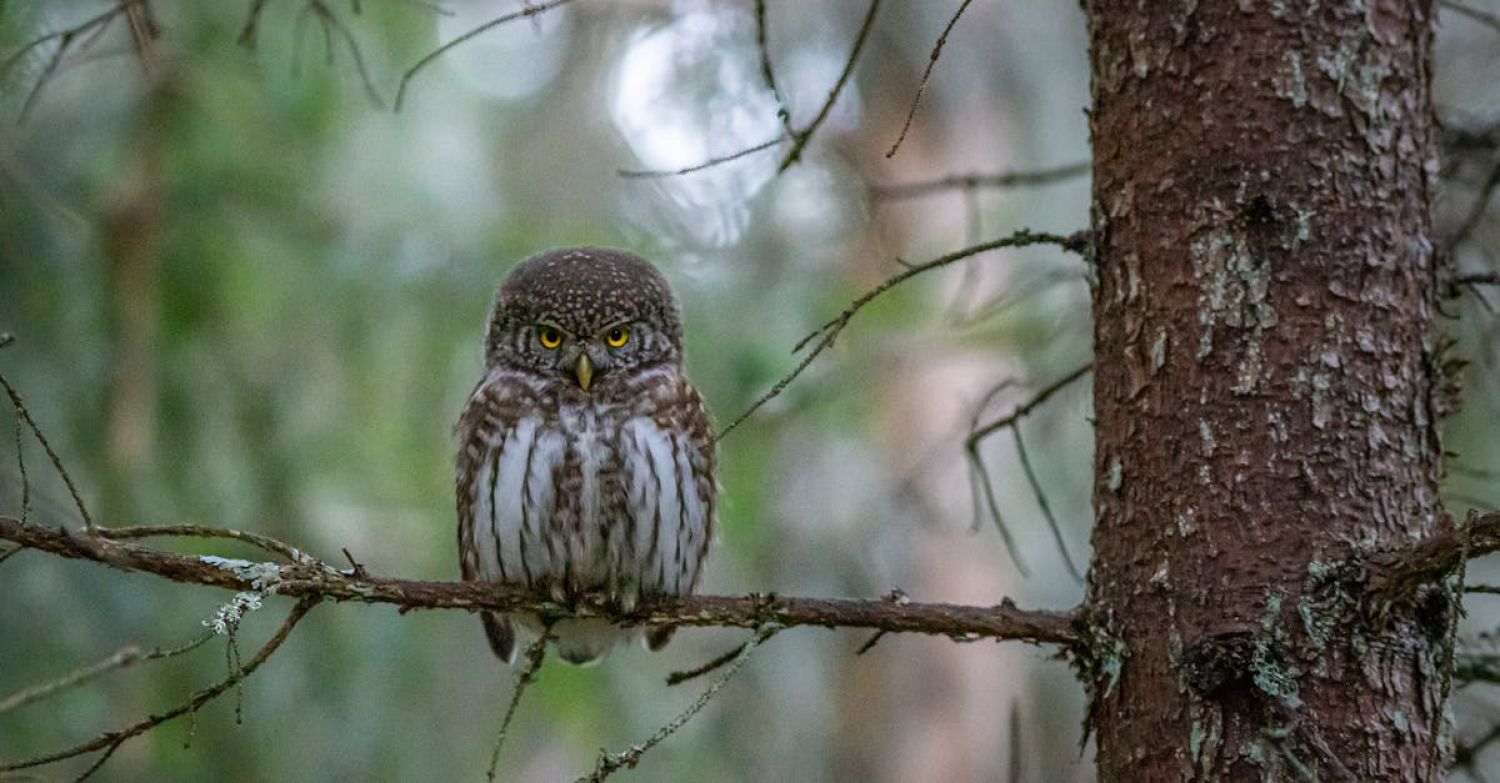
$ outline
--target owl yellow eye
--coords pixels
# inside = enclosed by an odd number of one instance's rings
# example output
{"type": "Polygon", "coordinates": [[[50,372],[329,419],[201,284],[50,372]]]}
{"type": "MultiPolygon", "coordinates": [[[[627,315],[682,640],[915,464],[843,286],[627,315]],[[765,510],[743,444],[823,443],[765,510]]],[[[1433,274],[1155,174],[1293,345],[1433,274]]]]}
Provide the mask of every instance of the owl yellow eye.
{"type": "Polygon", "coordinates": [[[550,350],[555,349],[559,346],[562,340],[560,333],[555,328],[549,327],[541,327],[538,333],[538,337],[540,342],[543,347],[550,350]]]}
{"type": "Polygon", "coordinates": [[[608,346],[617,348],[626,344],[629,338],[629,330],[625,327],[616,327],[610,330],[606,337],[608,346]]]}

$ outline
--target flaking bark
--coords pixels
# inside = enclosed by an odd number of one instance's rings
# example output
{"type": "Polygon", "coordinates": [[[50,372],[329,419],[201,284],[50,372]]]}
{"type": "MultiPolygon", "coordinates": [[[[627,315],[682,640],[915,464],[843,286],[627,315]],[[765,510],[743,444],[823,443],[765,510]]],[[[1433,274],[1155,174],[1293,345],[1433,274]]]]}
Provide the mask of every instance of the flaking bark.
{"type": "Polygon", "coordinates": [[[1448,617],[1444,595],[1378,604],[1350,564],[1377,550],[1397,550],[1442,528],[1433,323],[1434,268],[1429,211],[1435,173],[1430,88],[1431,4],[1390,0],[1138,2],[1085,0],[1091,35],[1096,252],[1096,559],[1090,582],[1092,724],[1102,780],[1435,780],[1443,762],[1442,648],[1448,617]]]}

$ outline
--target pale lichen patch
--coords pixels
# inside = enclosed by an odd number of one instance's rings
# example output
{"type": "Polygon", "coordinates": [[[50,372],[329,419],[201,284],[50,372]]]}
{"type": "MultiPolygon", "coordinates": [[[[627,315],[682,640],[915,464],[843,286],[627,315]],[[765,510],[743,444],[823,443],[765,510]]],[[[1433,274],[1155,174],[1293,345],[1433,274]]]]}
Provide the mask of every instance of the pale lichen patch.
{"type": "Polygon", "coordinates": [[[1202,328],[1197,355],[1201,361],[1212,353],[1215,330],[1220,327],[1248,330],[1249,340],[1237,374],[1235,391],[1242,394],[1252,392],[1263,370],[1263,355],[1260,343],[1263,331],[1277,325],[1278,315],[1267,299],[1271,278],[1270,264],[1256,260],[1245,239],[1235,232],[1219,227],[1192,241],[1190,249],[1195,275],[1199,282],[1198,319],[1202,328]]]}
{"type": "Polygon", "coordinates": [[[1280,97],[1290,100],[1296,108],[1306,107],[1308,100],[1308,92],[1300,52],[1289,51],[1283,54],[1283,65],[1270,77],[1276,94],[1280,97]]]}

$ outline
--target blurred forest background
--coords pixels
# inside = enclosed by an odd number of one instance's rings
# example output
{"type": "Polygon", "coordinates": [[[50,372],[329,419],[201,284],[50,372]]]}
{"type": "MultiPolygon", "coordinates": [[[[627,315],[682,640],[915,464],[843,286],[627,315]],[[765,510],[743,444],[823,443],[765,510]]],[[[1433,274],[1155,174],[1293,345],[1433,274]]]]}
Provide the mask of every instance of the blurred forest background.
{"type": "MultiPolygon", "coordinates": [[[[1065,233],[1089,226],[1087,172],[1037,188],[951,188],[902,199],[882,187],[950,175],[1055,168],[1088,160],[1086,27],[1076,2],[975,2],[951,32],[900,152],[886,158],[956,0],[886,3],[849,83],[799,164],[777,174],[786,145],[700,172],[665,178],[621,177],[618,170],[682,168],[777,137],[783,129],[762,74],[751,2],[577,2],[469,40],[414,78],[400,113],[390,108],[402,72],[436,47],[520,2],[270,0],[246,45],[242,30],[252,2],[160,2],[156,74],[147,79],[122,19],[71,52],[22,114],[52,50],[42,46],[0,73],[0,329],[18,337],[0,358],[105,524],[192,523],[268,532],[335,563],[344,547],[375,574],[456,579],[452,485],[453,421],[480,371],[482,326],[499,280],[521,258],[551,246],[597,244],[630,248],[657,262],[673,282],[686,312],[689,370],[722,425],[794,365],[791,345],[899,267],[1026,227],[1065,233]]],[[[1055,547],[1005,436],[985,444],[1000,504],[1031,574],[1023,578],[988,520],[976,527],[962,439],[986,391],[1008,377],[1019,381],[984,408],[994,417],[1090,358],[1087,269],[1053,248],[990,253],[895,290],[863,313],[806,375],[721,444],[724,516],[704,591],[874,597],[897,587],[922,600],[1069,608],[1083,595],[1055,547]]],[[[857,658],[865,634],[802,629],[776,636],[701,717],[621,776],[642,780],[1092,780],[1090,749],[1080,747],[1084,695],[1064,666],[1036,647],[893,635],[857,658]]],[[[481,776],[512,682],[468,614],[338,605],[315,614],[244,690],[242,725],[231,698],[124,745],[100,775],[119,780],[451,780],[481,776]]],[[[189,640],[227,596],[24,552],[0,566],[0,697],[133,644],[147,648],[189,640]]],[[[548,665],[523,707],[500,767],[505,780],[568,780],[592,767],[597,750],[637,743],[693,699],[701,683],[666,689],[662,677],[717,655],[746,632],[685,630],[662,655],[623,649],[592,669],[548,665]]],[[[225,673],[221,641],[186,657],[133,668],[53,702],[0,714],[0,758],[12,760],[79,741],[176,702],[225,673]]],[[[1493,304],[1471,291],[1451,305],[1460,355],[1470,358],[1466,412],[1449,422],[1450,510],[1500,504],[1500,350],[1493,304]]],[[[865,3],[770,1],[768,48],[795,125],[812,120],[845,65],[865,3]]],[[[1087,381],[1072,386],[1021,425],[1074,561],[1087,562],[1092,458],[1087,381]]],[[[1448,12],[1439,29],[1435,84],[1448,128],[1500,133],[1500,29],[1448,12]]],[[[0,57],[109,8],[108,2],[0,2],[0,57]]],[[[1447,160],[1439,229],[1463,223],[1496,160],[1493,144],[1447,160]]],[[[39,522],[77,525],[62,483],[43,475],[44,455],[27,445],[39,522]]],[[[1500,697],[1474,685],[1455,700],[1460,743],[1500,722],[1500,697]]],[[[1464,269],[1494,269],[1500,233],[1497,204],[1455,252],[1464,269]]],[[[0,450],[0,511],[15,513],[20,485],[8,436],[0,450]]],[[[1467,638],[1500,624],[1500,599],[1471,598],[1467,638]]],[[[284,601],[246,620],[246,649],[269,633],[284,601]]],[[[248,555],[218,542],[186,550],[248,555]]],[[[1497,574],[1480,561],[1470,580],[1497,574]]]]}

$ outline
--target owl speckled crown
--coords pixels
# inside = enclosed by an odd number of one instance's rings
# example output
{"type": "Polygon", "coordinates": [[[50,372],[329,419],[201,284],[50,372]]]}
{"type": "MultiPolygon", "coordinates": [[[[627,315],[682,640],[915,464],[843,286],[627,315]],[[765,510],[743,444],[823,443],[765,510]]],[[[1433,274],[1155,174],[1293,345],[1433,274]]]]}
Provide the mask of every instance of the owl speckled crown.
{"type": "Polygon", "coordinates": [[[682,327],[677,303],[664,276],[648,261],[630,252],[608,248],[582,247],[550,250],[527,258],[514,269],[502,284],[490,324],[492,335],[504,323],[533,323],[544,313],[557,320],[557,326],[575,334],[589,334],[618,322],[635,319],[652,319],[663,325],[671,341],[680,345],[682,327]]]}

